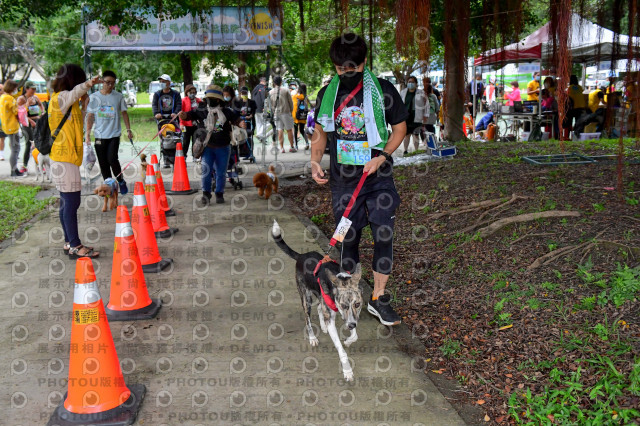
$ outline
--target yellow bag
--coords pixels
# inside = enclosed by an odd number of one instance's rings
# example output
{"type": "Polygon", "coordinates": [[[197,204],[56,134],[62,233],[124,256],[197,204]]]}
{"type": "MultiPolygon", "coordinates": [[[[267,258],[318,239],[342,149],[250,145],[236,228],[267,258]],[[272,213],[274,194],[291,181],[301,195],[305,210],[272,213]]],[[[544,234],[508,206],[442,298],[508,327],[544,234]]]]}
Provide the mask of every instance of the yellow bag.
{"type": "Polygon", "coordinates": [[[38,160],[37,159],[39,154],[39,150],[36,148],[35,147],[32,151],[31,155],[32,155],[36,163],[37,164],[38,164],[38,160]]]}

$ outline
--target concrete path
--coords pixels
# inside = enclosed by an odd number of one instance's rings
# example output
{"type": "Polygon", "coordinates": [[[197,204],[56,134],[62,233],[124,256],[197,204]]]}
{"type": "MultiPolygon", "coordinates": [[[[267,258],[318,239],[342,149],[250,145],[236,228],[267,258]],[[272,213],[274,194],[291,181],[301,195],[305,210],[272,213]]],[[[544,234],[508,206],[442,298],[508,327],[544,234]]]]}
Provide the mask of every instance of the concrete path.
{"type": "MultiPolygon", "coordinates": [[[[327,246],[325,240],[314,240],[305,225],[283,207],[283,199],[277,195],[268,202],[259,198],[250,181],[257,165],[250,165],[244,178],[245,190],[234,191],[227,185],[226,204],[200,209],[195,202],[200,194],[171,197],[178,217],[168,217],[169,225],[181,229],[172,240],[158,243],[163,256],[175,259],[174,269],[162,274],[147,274],[145,278],[152,297],[161,297],[165,305],[154,320],[110,324],[127,384],[144,383],[148,390],[137,421],[137,425],[289,424],[354,424],[461,425],[465,423],[419,368],[420,356],[412,358],[399,348],[413,345],[420,354],[420,344],[403,325],[390,329],[381,325],[363,309],[358,327],[359,340],[347,350],[356,379],[352,385],[343,380],[337,353],[328,335],[316,331],[321,344],[312,350],[305,335],[301,305],[294,279],[294,262],[280,251],[268,236],[271,224],[276,217],[289,244],[298,251],[319,250],[327,246]]],[[[75,263],[62,254],[61,228],[55,208],[48,217],[33,224],[0,253],[0,323],[3,334],[0,377],[1,425],[44,425],[66,391],[75,263]]],[[[80,211],[80,229],[83,242],[97,247],[103,255],[94,263],[103,300],[108,300],[116,211],[100,213],[101,202],[94,195],[86,195],[80,211]]],[[[304,173],[305,153],[279,155],[285,174],[296,175],[304,173]]],[[[131,189],[138,167],[126,173],[131,189]]],[[[6,161],[0,164],[0,177],[9,175],[6,161]]],[[[190,165],[189,170],[193,187],[200,188],[190,165]]],[[[123,143],[123,163],[130,157],[127,145],[123,143]]],[[[132,195],[121,198],[121,202],[131,208],[132,195]]],[[[166,187],[170,187],[171,176],[165,176],[166,187]]],[[[342,341],[349,334],[341,328],[342,341]]],[[[18,181],[33,182],[32,176],[18,181]]]]}

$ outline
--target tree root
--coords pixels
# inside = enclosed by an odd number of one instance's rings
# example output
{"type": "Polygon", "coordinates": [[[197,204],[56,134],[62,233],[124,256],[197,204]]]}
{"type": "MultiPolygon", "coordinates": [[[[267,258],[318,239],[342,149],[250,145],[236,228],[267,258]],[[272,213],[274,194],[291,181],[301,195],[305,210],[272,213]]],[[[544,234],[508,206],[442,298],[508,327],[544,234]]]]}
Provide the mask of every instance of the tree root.
{"type": "Polygon", "coordinates": [[[555,233],[530,233],[518,238],[510,243],[510,245],[513,245],[520,241],[525,239],[526,238],[540,236],[546,236],[555,235],[555,233]]]}
{"type": "Polygon", "coordinates": [[[475,227],[476,226],[480,226],[480,225],[482,221],[490,212],[494,211],[498,211],[511,204],[519,200],[528,199],[532,198],[530,197],[522,196],[518,196],[518,195],[514,193],[511,198],[511,199],[501,204],[486,211],[481,215],[480,215],[476,221],[475,227]]]}
{"type": "Polygon", "coordinates": [[[546,265],[557,259],[574,251],[581,249],[586,250],[582,257],[580,263],[582,263],[582,260],[586,254],[594,247],[597,242],[597,238],[599,238],[604,232],[603,230],[593,239],[583,243],[577,245],[567,246],[557,250],[553,251],[542,256],[536,259],[526,270],[532,270],[537,268],[543,265],[546,265]]]}
{"type": "Polygon", "coordinates": [[[430,219],[438,219],[445,216],[453,216],[487,208],[496,206],[504,203],[507,199],[498,199],[494,200],[488,200],[480,202],[474,202],[468,205],[464,206],[459,209],[455,210],[450,210],[443,212],[432,214],[427,217],[430,219]]]}
{"type": "Polygon", "coordinates": [[[561,211],[551,210],[553,211],[548,211],[524,214],[500,219],[483,228],[478,231],[481,238],[485,238],[492,235],[504,227],[510,224],[517,223],[526,222],[538,219],[545,218],[570,217],[579,217],[581,212],[575,211],[561,211]]]}

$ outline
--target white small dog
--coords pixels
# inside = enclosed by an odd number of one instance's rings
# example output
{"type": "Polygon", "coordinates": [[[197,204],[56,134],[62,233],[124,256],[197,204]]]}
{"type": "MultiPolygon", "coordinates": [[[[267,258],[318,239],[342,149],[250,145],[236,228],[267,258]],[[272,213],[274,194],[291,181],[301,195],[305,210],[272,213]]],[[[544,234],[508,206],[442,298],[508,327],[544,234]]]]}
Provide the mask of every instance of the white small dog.
{"type": "Polygon", "coordinates": [[[42,153],[38,153],[37,158],[37,162],[36,166],[37,170],[36,178],[36,182],[40,181],[40,177],[42,177],[42,182],[46,181],[45,180],[45,174],[48,182],[52,182],[51,171],[51,163],[49,155],[43,155],[42,153]]]}

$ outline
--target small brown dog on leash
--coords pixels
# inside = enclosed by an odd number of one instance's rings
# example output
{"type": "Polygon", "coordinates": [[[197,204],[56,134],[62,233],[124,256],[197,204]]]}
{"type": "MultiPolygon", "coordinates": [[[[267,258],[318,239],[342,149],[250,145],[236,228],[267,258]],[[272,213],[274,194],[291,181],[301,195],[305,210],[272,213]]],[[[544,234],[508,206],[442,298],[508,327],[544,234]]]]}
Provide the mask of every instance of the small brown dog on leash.
{"type": "Polygon", "coordinates": [[[102,212],[107,212],[107,204],[109,201],[109,210],[115,209],[118,205],[118,192],[119,186],[117,181],[113,178],[109,178],[102,184],[94,190],[94,193],[104,198],[104,202],[102,212]]]}
{"type": "Polygon", "coordinates": [[[277,176],[275,174],[275,167],[271,165],[268,172],[260,172],[253,176],[253,182],[254,186],[258,188],[258,194],[261,198],[264,194],[265,199],[269,199],[272,193],[278,193],[278,184],[279,184],[277,176]]]}
{"type": "Polygon", "coordinates": [[[146,161],[146,154],[142,153],[140,156],[141,163],[140,164],[140,170],[142,182],[145,182],[146,176],[146,171],[148,163],[146,161]]]}

